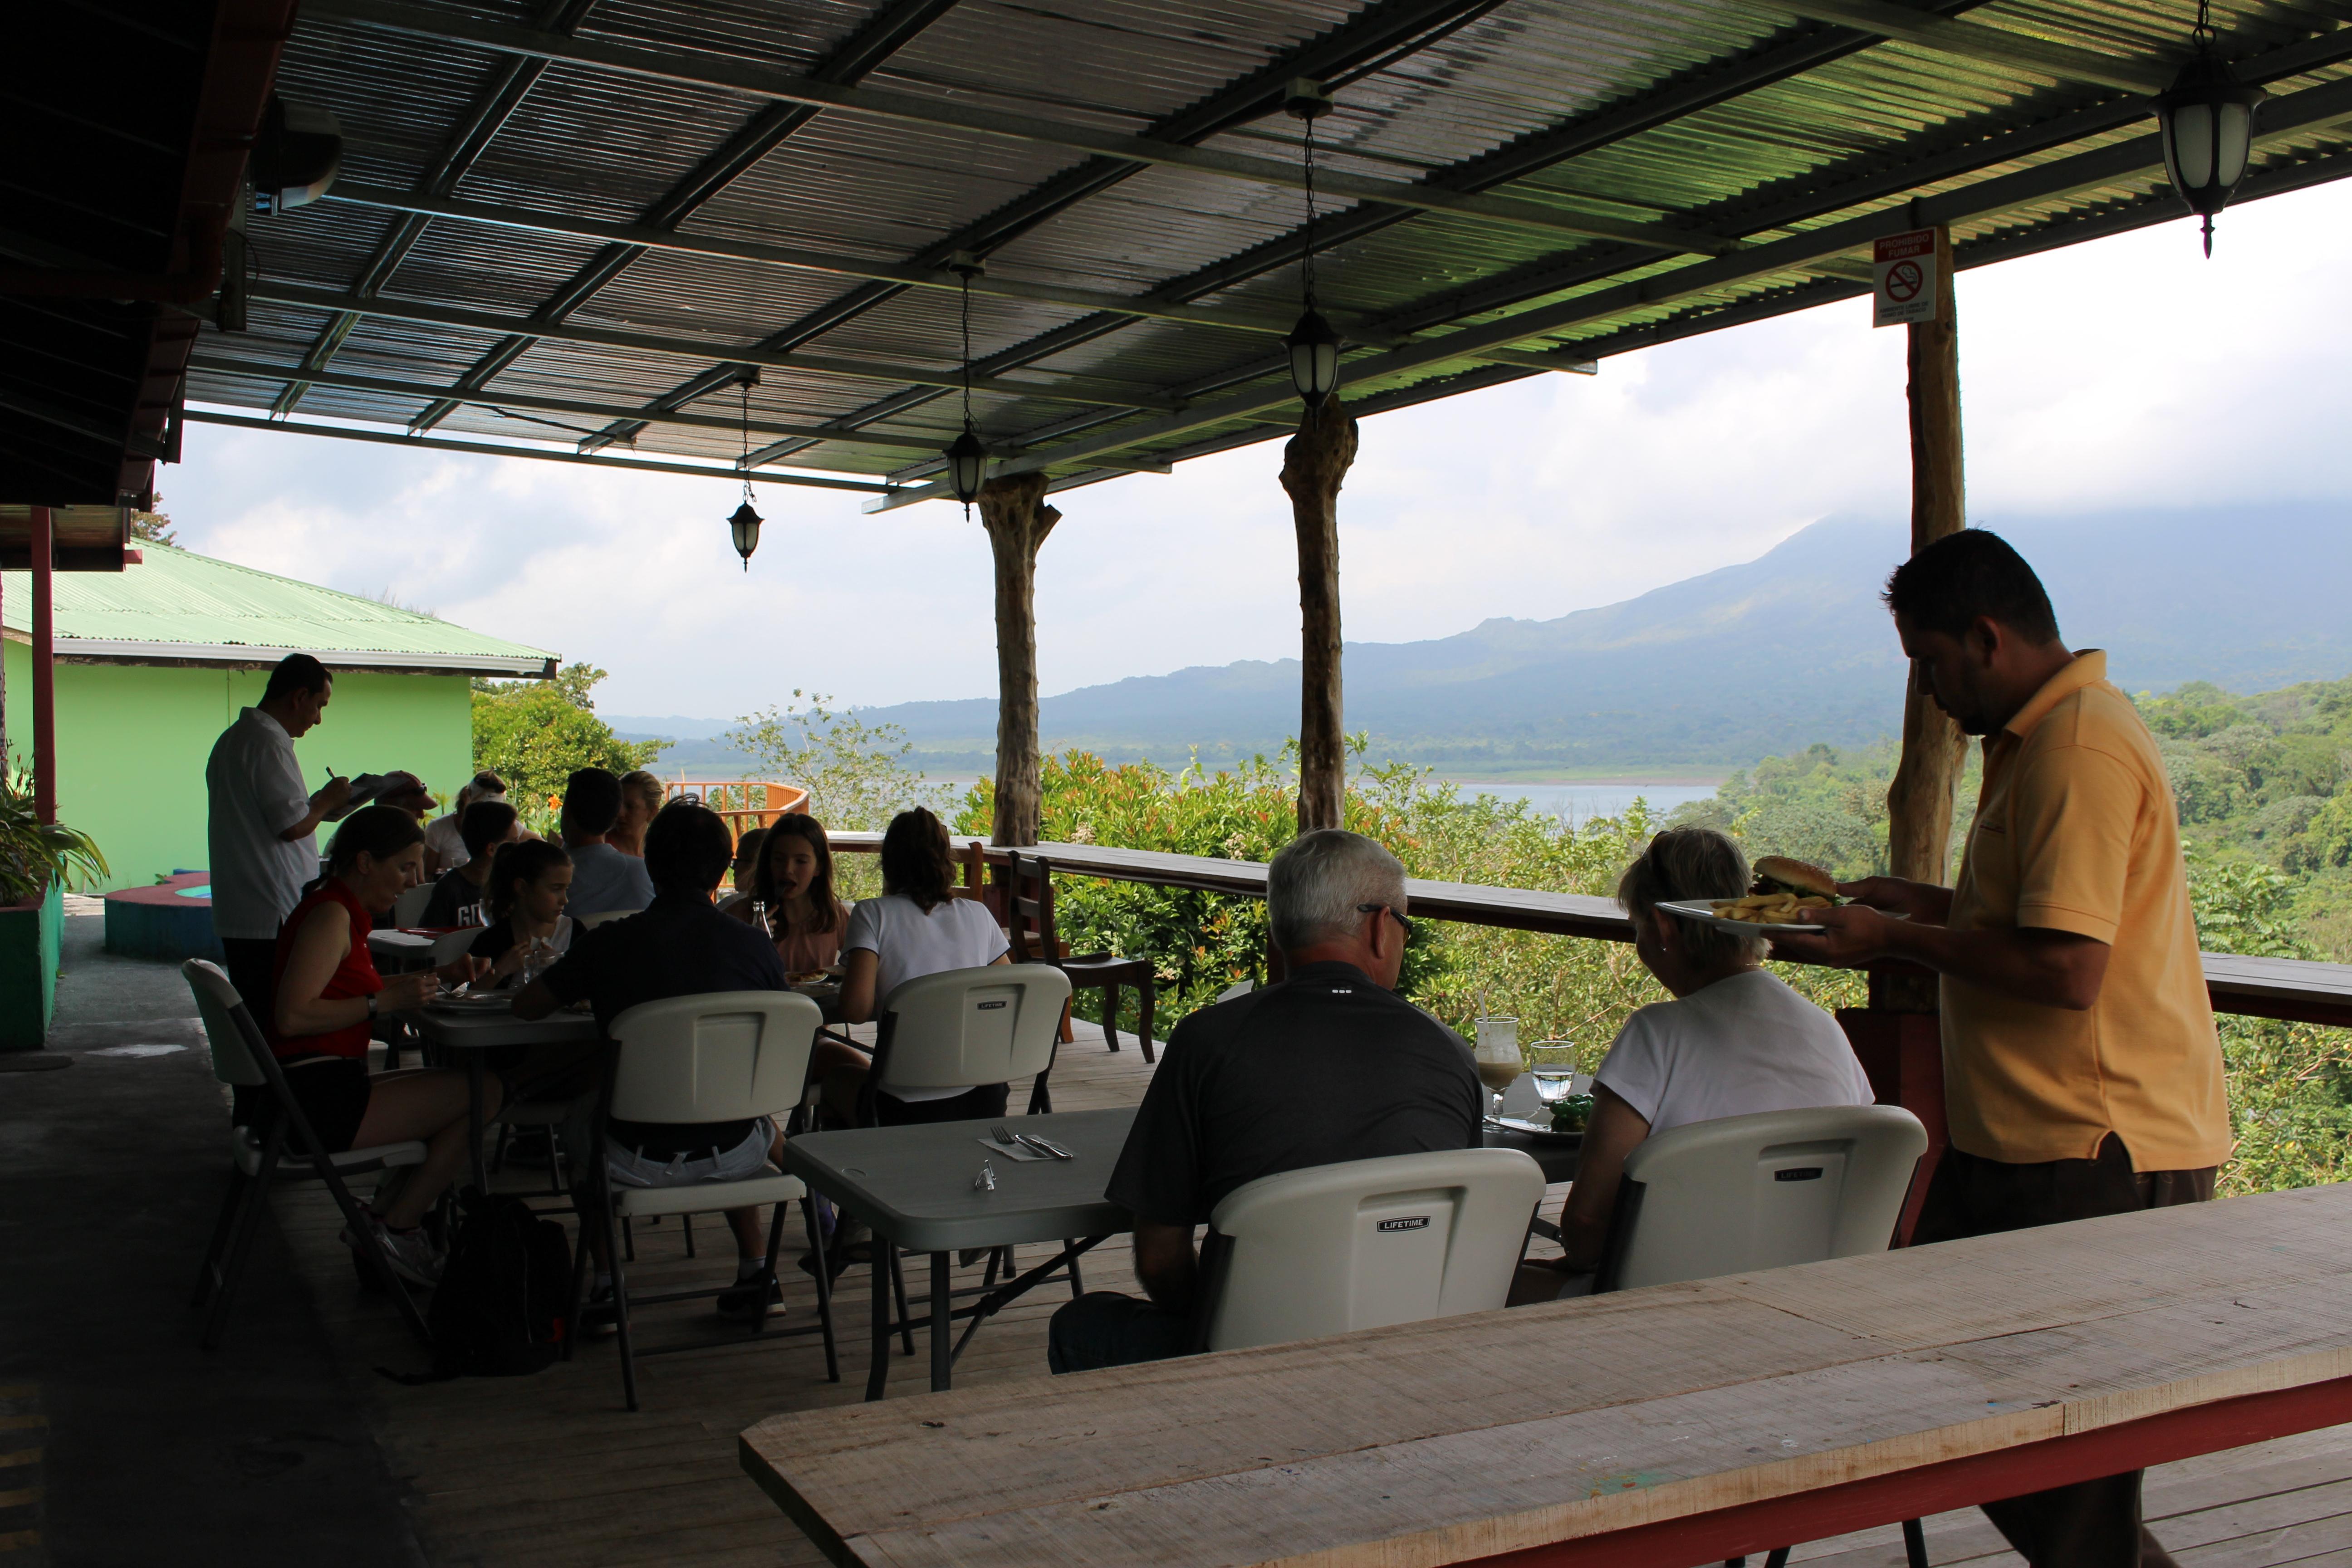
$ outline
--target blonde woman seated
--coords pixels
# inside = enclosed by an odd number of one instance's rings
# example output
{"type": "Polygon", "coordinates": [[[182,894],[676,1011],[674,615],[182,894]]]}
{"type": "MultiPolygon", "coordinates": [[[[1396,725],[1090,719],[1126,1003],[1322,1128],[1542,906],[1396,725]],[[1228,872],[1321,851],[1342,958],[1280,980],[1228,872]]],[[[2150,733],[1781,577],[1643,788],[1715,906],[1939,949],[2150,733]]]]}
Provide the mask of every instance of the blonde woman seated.
{"type": "Polygon", "coordinates": [[[1760,967],[1766,943],[1662,910],[1663,901],[1738,898],[1751,879],[1744,856],[1727,837],[1710,829],[1689,828],[1662,832],[1622,878],[1616,894],[1631,918],[1640,961],[1675,998],[1639,1009],[1628,1019],[1594,1079],[1595,1107],[1560,1222],[1565,1258],[1526,1264],[1511,1296],[1514,1304],[1584,1293],[1602,1254],[1628,1155],[1646,1138],[1688,1123],[1772,1110],[1872,1103],[1872,1087],[1834,1018],[1760,967]]]}

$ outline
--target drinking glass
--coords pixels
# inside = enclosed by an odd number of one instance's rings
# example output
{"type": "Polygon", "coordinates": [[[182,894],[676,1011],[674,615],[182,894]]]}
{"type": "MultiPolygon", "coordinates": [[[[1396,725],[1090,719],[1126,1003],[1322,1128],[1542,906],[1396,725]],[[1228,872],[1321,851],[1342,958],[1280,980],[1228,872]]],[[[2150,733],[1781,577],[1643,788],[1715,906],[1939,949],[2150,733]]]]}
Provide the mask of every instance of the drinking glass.
{"type": "Polygon", "coordinates": [[[1525,1068],[1517,1043],[1516,1016],[1499,1016],[1477,1018],[1475,1025],[1475,1060],[1478,1076],[1488,1089],[1498,1094],[1507,1089],[1525,1068]]]}
{"type": "Polygon", "coordinates": [[[1550,1040],[1538,1043],[1528,1047],[1529,1068],[1538,1097],[1548,1109],[1567,1098],[1575,1091],[1576,1052],[1573,1043],[1566,1040],[1550,1040]]]}

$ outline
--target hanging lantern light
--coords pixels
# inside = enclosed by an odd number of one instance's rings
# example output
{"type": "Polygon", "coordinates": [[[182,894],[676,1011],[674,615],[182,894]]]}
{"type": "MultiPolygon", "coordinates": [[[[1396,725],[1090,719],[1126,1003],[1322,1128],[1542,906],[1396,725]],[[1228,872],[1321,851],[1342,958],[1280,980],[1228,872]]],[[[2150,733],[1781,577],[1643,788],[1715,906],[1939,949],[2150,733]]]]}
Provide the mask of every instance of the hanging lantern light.
{"type": "Polygon", "coordinates": [[[2258,87],[2242,83],[2215,50],[2216,34],[2210,22],[2207,0],[2200,0],[2198,18],[2191,35],[2196,49],[2169,89],[2155,98],[2164,159],[2170,182],[2191,212],[2201,216],[2205,255],[2211,255],[2212,218],[2222,210],[2245,177],[2255,119],[2268,94],[2258,87]]]}
{"type": "Polygon", "coordinates": [[[972,254],[958,251],[946,265],[961,278],[961,372],[963,428],[943,452],[950,490],[966,510],[966,517],[982,485],[988,454],[972,420],[971,402],[971,357],[970,326],[970,285],[972,278],[984,272],[982,262],[972,254]]]}
{"type": "Polygon", "coordinates": [[[757,546],[760,529],[764,521],[752,506],[748,482],[745,498],[729,520],[734,546],[744,563],[744,569],[748,574],[748,563],[757,546]]]}
{"type": "Polygon", "coordinates": [[[1314,121],[1331,110],[1333,102],[1320,83],[1307,78],[1293,80],[1285,105],[1286,111],[1302,121],[1306,206],[1301,276],[1304,313],[1284,341],[1294,386],[1309,410],[1318,409],[1339,386],[1341,338],[1317,309],[1315,259],[1314,121]]]}
{"type": "Polygon", "coordinates": [[[756,370],[747,367],[747,373],[740,381],[742,405],[742,456],[738,464],[744,475],[743,500],[729,520],[732,542],[747,574],[750,558],[757,547],[762,519],[754,507],[750,471],[749,447],[749,387],[757,378],[756,370]]]}

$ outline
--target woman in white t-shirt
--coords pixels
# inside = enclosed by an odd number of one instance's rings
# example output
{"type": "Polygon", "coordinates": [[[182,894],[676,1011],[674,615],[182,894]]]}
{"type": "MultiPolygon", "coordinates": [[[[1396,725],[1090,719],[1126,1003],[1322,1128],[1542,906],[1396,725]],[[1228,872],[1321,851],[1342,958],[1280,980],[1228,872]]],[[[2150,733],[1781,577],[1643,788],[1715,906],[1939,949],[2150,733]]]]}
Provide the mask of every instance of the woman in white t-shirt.
{"type": "MultiPolygon", "coordinates": [[[[851,1024],[871,1021],[897,985],[921,975],[1009,962],[1006,936],[984,904],[953,897],[955,872],[947,828],[932,812],[919,807],[896,816],[884,834],[880,853],[884,894],[856,904],[840,946],[845,967],[842,999],[843,1016],[851,1024]]],[[[885,1125],[996,1117],[1004,1114],[1009,1089],[1002,1083],[876,1094],[878,1120],[885,1125]]],[[[865,1069],[828,1071],[825,1082],[826,1107],[837,1116],[854,1100],[865,1069]]]]}
{"type": "Polygon", "coordinates": [[[1587,1275],[1601,1256],[1627,1157],[1646,1137],[1693,1122],[1774,1110],[1872,1103],[1874,1096],[1866,1076],[1835,1019],[1760,967],[1766,943],[1659,910],[1664,901],[1738,897],[1748,887],[1750,873],[1742,854],[1727,837],[1707,828],[1662,832],[1621,879],[1616,895],[1632,918],[1638,957],[1675,999],[1643,1007],[1629,1018],[1594,1078],[1595,1108],[1580,1148],[1579,1171],[1561,1215],[1564,1260],[1528,1266],[1513,1300],[1551,1299],[1563,1275],[1587,1275]]]}

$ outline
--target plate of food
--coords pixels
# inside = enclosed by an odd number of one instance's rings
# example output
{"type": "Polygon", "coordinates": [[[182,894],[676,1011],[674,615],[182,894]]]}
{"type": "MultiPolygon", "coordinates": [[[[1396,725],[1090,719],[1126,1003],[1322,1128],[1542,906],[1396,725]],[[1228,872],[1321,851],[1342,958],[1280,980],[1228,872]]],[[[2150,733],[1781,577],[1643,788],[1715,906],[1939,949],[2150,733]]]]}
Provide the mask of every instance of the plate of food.
{"type": "Polygon", "coordinates": [[[1796,932],[1818,932],[1826,929],[1810,917],[1844,902],[1837,894],[1834,877],[1816,867],[1787,857],[1763,856],[1753,864],[1754,880],[1748,893],[1738,899],[1663,902],[1658,906],[1683,917],[1748,935],[1769,936],[1796,932]]]}
{"type": "Polygon", "coordinates": [[[438,1009],[465,1013],[478,1013],[502,1010],[511,1006],[513,995],[506,993],[461,991],[441,994],[431,1000],[427,1005],[438,1009]]]}
{"type": "Polygon", "coordinates": [[[1579,1142],[1584,1135],[1581,1128],[1569,1129],[1546,1121],[1507,1116],[1496,1119],[1494,1124],[1506,1130],[1549,1142],[1579,1142]]]}

